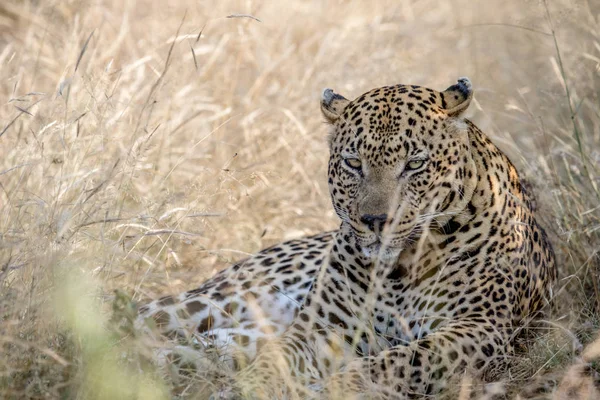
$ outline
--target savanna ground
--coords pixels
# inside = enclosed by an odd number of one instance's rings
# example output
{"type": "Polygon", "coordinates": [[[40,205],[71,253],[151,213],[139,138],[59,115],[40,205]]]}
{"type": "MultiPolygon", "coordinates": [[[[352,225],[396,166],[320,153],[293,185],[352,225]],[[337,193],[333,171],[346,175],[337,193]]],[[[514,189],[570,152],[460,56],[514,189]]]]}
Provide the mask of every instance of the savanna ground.
{"type": "MultiPolygon", "coordinates": [[[[551,236],[561,268],[554,310],[521,347],[503,380],[513,391],[527,386],[539,376],[560,376],[579,359],[594,360],[594,347],[581,351],[594,340],[600,327],[600,178],[600,4],[595,1],[474,1],[470,0],[336,1],[172,1],[130,0],[66,1],[6,0],[0,7],[0,398],[126,398],[167,399],[173,386],[142,363],[148,351],[142,342],[110,322],[114,311],[122,318],[134,314],[133,303],[192,288],[229,263],[275,242],[337,227],[326,185],[326,131],[317,105],[321,89],[331,87],[351,98],[381,84],[414,83],[442,90],[464,75],[474,82],[475,98],[468,115],[505,151],[534,186],[541,221],[551,236]]],[[[184,389],[178,396],[194,395],[184,389]]]]}

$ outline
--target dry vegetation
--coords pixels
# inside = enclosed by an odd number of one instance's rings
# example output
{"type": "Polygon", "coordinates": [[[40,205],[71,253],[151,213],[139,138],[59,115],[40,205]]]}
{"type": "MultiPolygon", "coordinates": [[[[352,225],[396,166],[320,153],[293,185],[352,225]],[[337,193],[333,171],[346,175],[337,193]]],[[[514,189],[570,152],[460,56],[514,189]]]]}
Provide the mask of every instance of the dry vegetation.
{"type": "MultiPolygon", "coordinates": [[[[193,287],[229,262],[278,241],[336,227],[326,188],[327,152],[324,127],[317,107],[320,89],[329,86],[350,97],[384,84],[413,83],[443,89],[465,74],[474,82],[476,98],[469,115],[513,160],[535,187],[540,217],[550,233],[560,261],[560,281],[552,317],[524,342],[511,369],[501,377],[514,388],[527,386],[532,377],[559,375],[580,356],[581,349],[594,339],[600,326],[599,268],[600,264],[600,7],[596,1],[479,1],[466,0],[346,1],[116,1],[7,0],[0,5],[0,398],[167,398],[170,387],[143,366],[144,347],[111,325],[111,306],[124,316],[131,314],[129,296],[138,301],[193,287]]],[[[597,357],[592,347],[585,360],[597,357]]]]}

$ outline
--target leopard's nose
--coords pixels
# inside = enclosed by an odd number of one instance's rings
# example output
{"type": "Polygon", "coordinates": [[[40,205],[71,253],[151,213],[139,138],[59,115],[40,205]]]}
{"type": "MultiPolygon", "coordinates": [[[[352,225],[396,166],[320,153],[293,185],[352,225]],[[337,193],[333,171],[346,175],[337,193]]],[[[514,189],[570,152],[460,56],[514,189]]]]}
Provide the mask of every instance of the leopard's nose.
{"type": "Polygon", "coordinates": [[[387,214],[381,214],[377,215],[369,214],[365,214],[360,217],[361,222],[365,224],[369,229],[375,233],[380,234],[383,230],[385,224],[387,220],[387,214]]]}

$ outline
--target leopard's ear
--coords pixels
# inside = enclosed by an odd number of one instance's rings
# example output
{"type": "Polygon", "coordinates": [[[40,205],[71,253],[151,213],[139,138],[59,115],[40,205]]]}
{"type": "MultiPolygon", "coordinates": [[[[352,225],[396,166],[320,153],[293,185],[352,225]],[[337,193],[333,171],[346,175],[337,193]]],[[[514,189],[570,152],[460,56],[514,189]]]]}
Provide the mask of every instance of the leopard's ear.
{"type": "Polygon", "coordinates": [[[473,92],[472,85],[469,79],[465,77],[459,78],[457,83],[451,86],[441,93],[442,99],[442,107],[448,116],[458,116],[467,110],[473,96],[473,92]]]}
{"type": "Polygon", "coordinates": [[[348,104],[349,100],[342,96],[336,93],[331,89],[328,88],[323,91],[321,98],[321,110],[323,115],[329,123],[334,123],[341,115],[343,111],[348,104]]]}

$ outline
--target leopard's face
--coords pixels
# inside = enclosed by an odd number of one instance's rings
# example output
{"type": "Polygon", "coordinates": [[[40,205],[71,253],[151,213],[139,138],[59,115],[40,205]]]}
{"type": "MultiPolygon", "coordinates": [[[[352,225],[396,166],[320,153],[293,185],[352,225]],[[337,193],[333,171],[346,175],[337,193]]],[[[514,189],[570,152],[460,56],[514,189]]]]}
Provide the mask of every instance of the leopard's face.
{"type": "Polygon", "coordinates": [[[470,82],[461,81],[443,93],[422,87],[401,85],[376,89],[350,102],[337,95],[325,92],[322,108],[326,118],[337,104],[336,119],[329,118],[332,123],[332,130],[330,139],[329,188],[335,210],[344,223],[349,225],[358,243],[366,255],[387,260],[393,259],[410,243],[416,240],[433,224],[436,229],[453,215],[466,207],[476,184],[476,166],[470,153],[468,126],[459,116],[471,99],[470,82]],[[327,94],[332,97],[327,105],[327,94]]]}

